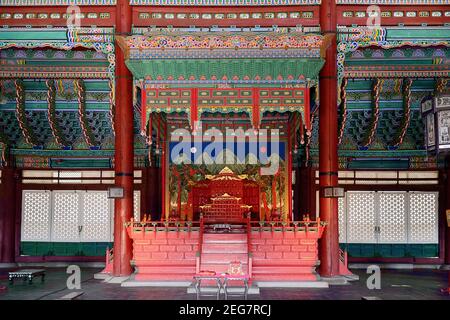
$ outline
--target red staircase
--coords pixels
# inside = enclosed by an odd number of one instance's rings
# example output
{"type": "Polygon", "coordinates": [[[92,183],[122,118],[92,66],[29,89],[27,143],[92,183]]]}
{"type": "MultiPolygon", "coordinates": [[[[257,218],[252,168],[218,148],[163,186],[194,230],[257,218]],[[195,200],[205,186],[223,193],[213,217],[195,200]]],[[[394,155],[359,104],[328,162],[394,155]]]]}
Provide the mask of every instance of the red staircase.
{"type": "Polygon", "coordinates": [[[239,261],[243,264],[243,272],[248,273],[248,250],[247,233],[227,233],[223,234],[219,233],[204,233],[201,246],[200,261],[200,271],[214,271],[218,274],[226,272],[231,261],[239,261]]]}

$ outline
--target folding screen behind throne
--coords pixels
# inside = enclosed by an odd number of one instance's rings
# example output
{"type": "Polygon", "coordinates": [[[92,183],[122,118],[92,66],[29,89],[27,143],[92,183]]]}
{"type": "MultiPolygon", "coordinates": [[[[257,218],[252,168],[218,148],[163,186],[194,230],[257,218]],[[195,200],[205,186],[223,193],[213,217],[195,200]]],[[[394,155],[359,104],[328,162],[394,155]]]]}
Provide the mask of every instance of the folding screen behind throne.
{"type": "Polygon", "coordinates": [[[235,175],[227,166],[216,175],[206,175],[206,179],[198,182],[191,190],[192,194],[193,204],[194,220],[198,220],[201,212],[207,217],[218,222],[232,222],[230,221],[224,221],[228,219],[235,220],[242,213],[251,212],[253,218],[259,217],[259,193],[260,195],[259,185],[255,182],[247,179],[247,175],[235,175]]]}

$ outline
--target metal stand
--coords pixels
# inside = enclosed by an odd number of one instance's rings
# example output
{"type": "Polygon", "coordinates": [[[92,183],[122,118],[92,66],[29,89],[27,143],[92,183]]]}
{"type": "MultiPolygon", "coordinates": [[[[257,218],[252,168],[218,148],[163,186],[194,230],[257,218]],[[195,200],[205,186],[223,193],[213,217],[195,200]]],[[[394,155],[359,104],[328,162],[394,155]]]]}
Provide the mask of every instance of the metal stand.
{"type": "Polygon", "coordinates": [[[232,276],[225,276],[223,286],[224,290],[224,294],[225,300],[228,300],[228,297],[235,296],[244,296],[245,300],[247,300],[248,294],[248,277],[232,276]],[[243,281],[244,283],[244,289],[243,293],[228,293],[228,288],[229,290],[228,281],[243,281]]]}
{"type": "Polygon", "coordinates": [[[220,293],[222,288],[222,284],[221,277],[219,276],[194,276],[194,281],[195,279],[194,285],[196,292],[197,300],[200,300],[201,295],[202,296],[204,297],[209,296],[215,296],[217,300],[220,300],[220,293]],[[216,282],[217,287],[217,291],[213,294],[206,294],[201,292],[201,284],[202,280],[212,280],[216,282]]]}

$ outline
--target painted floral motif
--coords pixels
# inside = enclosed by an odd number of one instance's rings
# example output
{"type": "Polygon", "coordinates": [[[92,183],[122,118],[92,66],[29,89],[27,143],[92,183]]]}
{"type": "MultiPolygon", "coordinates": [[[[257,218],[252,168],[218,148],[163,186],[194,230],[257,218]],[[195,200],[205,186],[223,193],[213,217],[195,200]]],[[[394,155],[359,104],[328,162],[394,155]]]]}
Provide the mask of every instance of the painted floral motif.
{"type": "Polygon", "coordinates": [[[269,35],[253,34],[236,35],[234,34],[224,34],[212,36],[210,34],[188,35],[162,35],[140,36],[138,35],[127,37],[126,42],[130,49],[157,49],[161,48],[168,49],[253,49],[269,49],[292,48],[317,48],[321,46],[323,41],[323,36],[319,35],[281,34],[272,33],[269,35]]]}

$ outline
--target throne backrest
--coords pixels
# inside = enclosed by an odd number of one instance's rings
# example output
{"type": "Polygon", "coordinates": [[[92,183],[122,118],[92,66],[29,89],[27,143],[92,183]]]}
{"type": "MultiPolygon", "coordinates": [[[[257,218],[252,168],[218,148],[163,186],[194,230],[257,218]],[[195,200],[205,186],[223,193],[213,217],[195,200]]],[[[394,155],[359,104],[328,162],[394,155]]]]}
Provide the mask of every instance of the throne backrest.
{"type": "Polygon", "coordinates": [[[211,198],[212,202],[206,205],[200,207],[202,211],[203,217],[206,220],[211,221],[224,222],[243,221],[245,217],[244,214],[249,211],[250,206],[244,205],[242,202],[242,198],[234,197],[226,193],[220,196],[211,198]]]}

